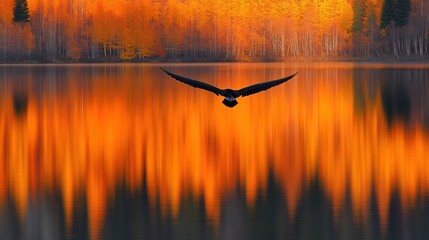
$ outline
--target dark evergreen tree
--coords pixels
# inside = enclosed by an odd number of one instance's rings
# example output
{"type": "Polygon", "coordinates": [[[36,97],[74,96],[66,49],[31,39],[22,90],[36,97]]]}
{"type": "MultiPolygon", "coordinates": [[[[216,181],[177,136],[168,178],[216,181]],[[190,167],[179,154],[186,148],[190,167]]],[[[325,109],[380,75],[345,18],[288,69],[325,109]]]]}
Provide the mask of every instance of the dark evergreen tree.
{"type": "Polygon", "coordinates": [[[411,9],[411,0],[397,0],[396,4],[395,19],[394,19],[397,26],[400,27],[405,26],[408,22],[411,9]]]}
{"type": "Polygon", "coordinates": [[[16,2],[13,11],[13,22],[29,22],[30,17],[29,12],[27,0],[16,0],[16,2]]]}
{"type": "Polygon", "coordinates": [[[353,4],[353,10],[354,14],[352,26],[352,32],[355,33],[362,32],[364,29],[365,8],[365,4],[364,0],[355,0],[353,4]]]}
{"type": "Polygon", "coordinates": [[[394,0],[384,0],[382,10],[381,18],[381,22],[380,27],[383,29],[393,21],[396,19],[394,19],[395,15],[395,4],[394,0]]]}

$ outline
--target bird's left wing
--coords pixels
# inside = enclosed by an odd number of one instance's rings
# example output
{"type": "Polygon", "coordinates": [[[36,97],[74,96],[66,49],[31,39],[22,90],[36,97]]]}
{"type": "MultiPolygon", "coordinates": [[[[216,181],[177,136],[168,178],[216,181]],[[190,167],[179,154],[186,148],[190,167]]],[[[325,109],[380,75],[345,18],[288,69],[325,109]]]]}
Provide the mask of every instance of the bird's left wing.
{"type": "Polygon", "coordinates": [[[167,74],[173,78],[179,81],[189,85],[193,87],[203,89],[214,93],[217,95],[224,95],[224,91],[216,87],[206,83],[195,80],[181,76],[178,75],[170,72],[161,67],[162,70],[167,74]]]}
{"type": "Polygon", "coordinates": [[[293,78],[297,73],[287,77],[276,80],[270,81],[252,85],[241,89],[239,90],[235,90],[234,93],[236,97],[243,96],[248,96],[252,94],[259,93],[257,92],[268,90],[268,89],[283,83],[293,78]]]}

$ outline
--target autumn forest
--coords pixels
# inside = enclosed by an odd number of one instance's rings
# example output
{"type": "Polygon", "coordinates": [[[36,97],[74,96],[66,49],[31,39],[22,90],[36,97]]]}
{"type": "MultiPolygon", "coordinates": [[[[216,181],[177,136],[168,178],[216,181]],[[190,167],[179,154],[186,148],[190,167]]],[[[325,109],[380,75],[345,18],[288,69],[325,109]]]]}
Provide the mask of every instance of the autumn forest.
{"type": "Polygon", "coordinates": [[[0,62],[9,62],[110,61],[310,61],[388,59],[427,59],[429,49],[429,1],[425,0],[204,0],[25,0],[1,0],[0,5],[0,62]]]}

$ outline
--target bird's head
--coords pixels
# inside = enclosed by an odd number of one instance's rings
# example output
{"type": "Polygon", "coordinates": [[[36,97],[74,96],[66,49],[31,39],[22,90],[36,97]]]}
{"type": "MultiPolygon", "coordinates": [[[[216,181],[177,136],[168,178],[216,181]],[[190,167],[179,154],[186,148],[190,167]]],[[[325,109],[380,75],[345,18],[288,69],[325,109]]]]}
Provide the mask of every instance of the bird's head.
{"type": "Polygon", "coordinates": [[[234,90],[227,88],[229,89],[225,89],[225,96],[233,96],[234,98],[239,96],[235,96],[235,94],[234,90]]]}

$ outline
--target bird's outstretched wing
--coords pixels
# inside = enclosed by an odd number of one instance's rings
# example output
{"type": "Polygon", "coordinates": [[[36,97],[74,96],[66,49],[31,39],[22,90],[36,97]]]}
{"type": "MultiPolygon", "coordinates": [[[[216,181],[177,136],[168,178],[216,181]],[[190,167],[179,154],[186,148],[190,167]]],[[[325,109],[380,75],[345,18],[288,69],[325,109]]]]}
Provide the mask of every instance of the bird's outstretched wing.
{"type": "Polygon", "coordinates": [[[240,90],[236,90],[234,91],[235,97],[243,96],[248,96],[252,94],[258,93],[258,92],[267,90],[268,89],[283,83],[289,80],[294,77],[297,73],[287,77],[276,80],[270,81],[252,85],[241,89],[240,90]]]}
{"type": "Polygon", "coordinates": [[[179,81],[189,85],[193,87],[203,89],[214,93],[217,95],[224,95],[224,91],[216,87],[206,83],[195,80],[181,76],[178,75],[170,72],[161,67],[162,70],[167,74],[173,78],[179,81]]]}

